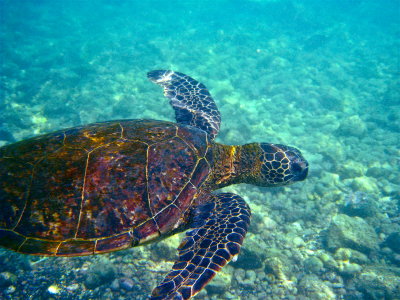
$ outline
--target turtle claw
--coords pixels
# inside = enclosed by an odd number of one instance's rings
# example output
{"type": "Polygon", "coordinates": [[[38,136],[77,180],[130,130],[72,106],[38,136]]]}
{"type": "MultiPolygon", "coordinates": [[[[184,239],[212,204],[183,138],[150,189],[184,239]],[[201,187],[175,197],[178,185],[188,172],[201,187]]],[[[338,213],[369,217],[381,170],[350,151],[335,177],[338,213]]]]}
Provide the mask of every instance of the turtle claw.
{"type": "Polygon", "coordinates": [[[216,274],[219,270],[238,255],[250,222],[250,209],[243,199],[239,196],[229,193],[220,193],[222,194],[213,195],[209,202],[195,209],[194,213],[195,215],[191,226],[191,230],[187,232],[185,237],[178,249],[179,257],[163,281],[153,291],[150,299],[154,300],[159,299],[189,299],[198,293],[216,274]]]}

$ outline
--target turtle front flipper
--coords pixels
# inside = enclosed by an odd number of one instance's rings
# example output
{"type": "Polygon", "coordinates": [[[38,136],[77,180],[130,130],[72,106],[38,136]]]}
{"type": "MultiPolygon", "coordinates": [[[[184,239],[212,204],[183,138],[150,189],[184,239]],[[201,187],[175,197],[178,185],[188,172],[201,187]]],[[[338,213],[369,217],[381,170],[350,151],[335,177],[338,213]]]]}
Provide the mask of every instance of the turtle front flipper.
{"type": "Polygon", "coordinates": [[[174,109],[177,122],[180,123],[190,125],[201,129],[208,133],[213,140],[218,133],[221,120],[220,113],[213,99],[205,86],[187,75],[181,73],[168,70],[155,70],[147,73],[147,77],[153,82],[163,87],[165,96],[170,99],[170,102],[174,109]]]}
{"type": "Polygon", "coordinates": [[[240,196],[229,193],[220,193],[222,194],[212,195],[213,199],[196,209],[193,221],[191,225],[191,230],[186,233],[186,236],[178,248],[179,257],[163,281],[153,291],[150,299],[154,300],[163,299],[189,299],[199,292],[216,274],[225,265],[238,254],[250,222],[250,208],[240,196]]]}

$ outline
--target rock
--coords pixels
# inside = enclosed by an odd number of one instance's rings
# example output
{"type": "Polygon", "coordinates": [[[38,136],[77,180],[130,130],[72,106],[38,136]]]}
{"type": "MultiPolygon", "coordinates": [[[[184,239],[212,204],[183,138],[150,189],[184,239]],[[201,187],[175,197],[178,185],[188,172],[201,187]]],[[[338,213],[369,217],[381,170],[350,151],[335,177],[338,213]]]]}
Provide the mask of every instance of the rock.
{"type": "Polygon", "coordinates": [[[378,194],[379,190],[376,179],[372,177],[364,176],[360,176],[362,177],[357,177],[353,179],[349,179],[342,181],[346,184],[350,184],[351,188],[355,191],[359,191],[374,194],[378,194]]]}
{"type": "MultiPolygon", "coordinates": [[[[331,87],[321,87],[320,95],[321,99],[324,99],[323,103],[319,104],[321,105],[321,104],[330,110],[336,110],[341,111],[345,103],[343,97],[338,89],[331,87]]],[[[340,70],[335,70],[335,72],[339,71],[340,73],[340,70]]]]}
{"type": "Polygon", "coordinates": [[[264,224],[262,215],[256,211],[252,212],[252,221],[250,225],[249,231],[254,232],[252,233],[260,234],[264,232],[268,229],[266,229],[264,224]]]}
{"type": "Polygon", "coordinates": [[[118,279],[114,279],[110,286],[111,290],[116,291],[118,291],[120,288],[119,281],[118,279]]]}
{"type": "Polygon", "coordinates": [[[236,262],[229,263],[230,265],[236,268],[241,268],[246,270],[253,269],[257,269],[263,267],[263,261],[265,258],[265,253],[264,249],[265,245],[262,240],[260,241],[258,236],[251,235],[249,234],[246,238],[245,242],[244,247],[241,248],[241,251],[236,262]]]}
{"type": "Polygon", "coordinates": [[[129,278],[124,277],[119,279],[119,284],[120,288],[121,288],[127,291],[131,291],[133,290],[135,285],[134,281],[130,278],[129,278]]]}
{"type": "Polygon", "coordinates": [[[231,265],[236,268],[241,268],[246,270],[251,269],[257,269],[262,267],[263,266],[261,257],[258,253],[248,248],[243,247],[239,256],[236,262],[232,262],[231,265]]]}
{"type": "Polygon", "coordinates": [[[5,291],[5,294],[12,294],[16,291],[16,287],[12,285],[10,285],[10,287],[9,285],[5,291]]]}
{"type": "Polygon", "coordinates": [[[393,171],[388,168],[376,167],[371,167],[367,170],[366,174],[367,176],[377,178],[388,178],[391,174],[392,176],[393,171]]]}
{"type": "Polygon", "coordinates": [[[400,232],[393,232],[387,237],[384,243],[384,245],[388,247],[397,253],[400,253],[400,232]]]}
{"type": "Polygon", "coordinates": [[[288,278],[290,278],[292,274],[292,269],[291,259],[288,257],[284,255],[280,254],[277,255],[273,253],[269,253],[267,258],[265,262],[265,266],[264,271],[266,274],[270,274],[274,276],[277,280],[284,281],[288,280],[288,278]]]}
{"type": "Polygon", "coordinates": [[[334,271],[338,269],[338,264],[332,256],[327,253],[324,252],[319,255],[319,259],[323,262],[324,267],[329,270],[334,271]]]}
{"type": "Polygon", "coordinates": [[[323,262],[318,258],[314,256],[307,258],[304,262],[304,268],[306,272],[313,273],[319,273],[323,268],[323,262]]]}
{"type": "Polygon", "coordinates": [[[336,173],[324,172],[322,177],[321,177],[319,181],[322,185],[323,186],[327,187],[339,185],[341,181],[340,180],[340,176],[337,174],[336,173]]]}
{"type": "Polygon", "coordinates": [[[354,277],[356,274],[361,272],[362,268],[360,265],[353,263],[346,262],[348,263],[344,263],[340,264],[339,269],[340,273],[345,277],[354,277]]]}
{"type": "MultiPolygon", "coordinates": [[[[389,182],[386,183],[382,188],[383,191],[385,195],[390,195],[393,199],[393,197],[395,198],[399,196],[400,196],[400,186],[399,188],[400,180],[398,184],[393,184],[389,182]]],[[[399,180],[398,178],[397,180],[399,180]]]]}
{"type": "Polygon", "coordinates": [[[155,260],[167,260],[174,261],[176,257],[176,248],[178,248],[174,245],[168,245],[170,244],[166,242],[168,241],[160,241],[160,242],[152,244],[151,247],[152,252],[155,260]]]}
{"type": "Polygon", "coordinates": [[[239,286],[244,289],[253,289],[255,285],[256,287],[257,273],[253,270],[247,270],[244,275],[240,279],[238,278],[234,278],[236,279],[239,286]]]}
{"type": "Polygon", "coordinates": [[[257,275],[255,271],[253,270],[247,270],[246,272],[245,279],[251,280],[250,281],[254,284],[257,278],[257,275]]]}
{"type": "Polygon", "coordinates": [[[113,265],[108,259],[104,258],[100,258],[100,259],[96,264],[96,262],[91,265],[88,270],[87,276],[84,282],[85,286],[89,289],[94,289],[99,286],[112,281],[115,279],[115,269],[113,265]]]}
{"type": "Polygon", "coordinates": [[[240,269],[234,269],[234,279],[239,282],[245,279],[246,272],[245,271],[245,270],[238,268],[240,269]]]}
{"type": "MultiPolygon", "coordinates": [[[[400,92],[398,88],[398,87],[400,83],[398,79],[392,81],[390,81],[386,90],[383,94],[382,97],[382,101],[383,105],[387,106],[398,105],[398,101],[400,98],[400,92]]],[[[397,115],[392,122],[399,118],[398,115],[399,113],[394,109],[393,108],[393,112],[389,115],[391,119],[393,119],[393,114],[397,114],[397,115]]]]}
{"type": "Polygon", "coordinates": [[[334,251],[339,248],[350,248],[367,254],[374,250],[377,250],[379,241],[378,237],[372,226],[371,226],[360,217],[351,217],[343,214],[339,214],[334,217],[328,229],[327,242],[328,249],[334,251]]]}
{"type": "Polygon", "coordinates": [[[0,287],[5,287],[9,286],[13,284],[17,281],[17,276],[11,273],[6,271],[7,272],[1,272],[0,275],[0,287]]]}
{"type": "Polygon", "coordinates": [[[365,299],[397,299],[398,295],[400,295],[400,268],[387,267],[383,266],[369,266],[362,271],[356,282],[356,287],[359,291],[363,293],[365,299]]]}
{"type": "MultiPolygon", "coordinates": [[[[232,273],[228,272],[224,272],[227,271],[223,269],[222,271],[218,273],[218,276],[214,277],[211,281],[206,287],[207,293],[210,295],[216,294],[217,295],[221,295],[228,291],[231,284],[232,278],[230,274],[232,273]]],[[[224,267],[227,268],[228,266],[224,267]]]]}
{"type": "Polygon", "coordinates": [[[340,211],[350,216],[369,217],[374,215],[379,212],[376,202],[373,196],[369,195],[370,194],[363,192],[357,191],[355,192],[351,192],[345,196],[345,203],[340,207],[340,211]]]}
{"type": "Polygon", "coordinates": [[[54,284],[50,285],[47,289],[47,292],[52,295],[55,295],[60,294],[61,290],[61,289],[58,285],[54,284]]]}
{"type": "Polygon", "coordinates": [[[393,263],[399,267],[400,267],[400,254],[394,254],[391,259],[393,263]]]}
{"type": "Polygon", "coordinates": [[[8,272],[16,273],[22,270],[28,271],[32,270],[30,259],[29,255],[21,255],[18,253],[10,251],[7,251],[5,255],[5,253],[0,253],[0,272],[3,271],[10,271],[8,272]]]}
{"type": "Polygon", "coordinates": [[[365,264],[369,262],[368,257],[364,254],[360,252],[353,249],[345,248],[339,248],[335,253],[335,258],[338,260],[344,261],[348,261],[360,264],[365,264]]]}
{"type": "Polygon", "coordinates": [[[304,241],[301,237],[297,236],[293,238],[292,241],[292,245],[297,248],[305,246],[305,242],[304,241]]]}
{"type": "Polygon", "coordinates": [[[67,291],[74,292],[78,290],[79,288],[80,290],[80,285],[77,283],[73,283],[75,284],[70,285],[65,288],[67,291]]]}
{"type": "Polygon", "coordinates": [[[378,208],[375,202],[371,200],[366,201],[368,202],[358,204],[356,205],[345,205],[340,207],[340,212],[341,212],[349,216],[367,217],[371,217],[375,215],[378,211],[378,208]]]}
{"type": "Polygon", "coordinates": [[[265,216],[262,221],[264,225],[267,230],[271,230],[271,231],[275,229],[277,227],[277,223],[274,220],[267,216],[265,216]]]}
{"type": "Polygon", "coordinates": [[[365,123],[361,119],[358,115],[354,115],[343,119],[337,131],[339,135],[345,136],[349,136],[362,137],[365,133],[367,131],[367,127],[365,123]]]}
{"type": "Polygon", "coordinates": [[[343,165],[339,166],[338,171],[339,174],[341,179],[345,179],[350,178],[359,177],[364,175],[364,170],[365,166],[360,163],[353,161],[355,160],[346,161],[343,165]]]}
{"type": "Polygon", "coordinates": [[[335,257],[338,263],[338,270],[342,276],[347,277],[353,277],[361,272],[362,268],[359,264],[354,262],[364,263],[368,262],[368,258],[363,254],[355,250],[347,248],[339,248],[335,253],[335,257]]]}
{"type": "Polygon", "coordinates": [[[337,298],[330,287],[329,287],[315,275],[305,275],[300,281],[298,285],[298,290],[300,294],[305,296],[307,299],[320,300],[333,300],[337,298]]]}

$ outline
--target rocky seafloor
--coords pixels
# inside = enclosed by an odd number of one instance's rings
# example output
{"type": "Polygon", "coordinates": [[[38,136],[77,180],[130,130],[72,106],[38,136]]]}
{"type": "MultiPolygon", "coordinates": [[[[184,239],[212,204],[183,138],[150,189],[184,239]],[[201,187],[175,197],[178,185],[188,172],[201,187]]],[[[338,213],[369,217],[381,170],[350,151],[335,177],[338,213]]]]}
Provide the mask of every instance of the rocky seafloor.
{"type": "MultiPolygon", "coordinates": [[[[216,14],[218,10],[194,6],[191,17],[195,20],[205,17],[206,21],[189,23],[185,17],[175,20],[178,29],[172,30],[168,16],[172,11],[186,8],[167,7],[168,12],[154,11],[149,19],[144,10],[129,11],[142,21],[134,23],[124,7],[107,5],[97,13],[88,8],[78,15],[66,4],[62,15],[55,13],[57,7],[27,6],[22,9],[3,0],[2,6],[9,4],[7,13],[3,12],[1,36],[1,74],[0,145],[54,130],[97,121],[126,118],[145,118],[173,120],[173,112],[161,94],[161,90],[146,80],[146,71],[158,68],[169,68],[189,74],[207,85],[221,111],[223,122],[217,141],[229,144],[241,144],[253,141],[262,141],[293,145],[301,150],[311,165],[308,180],[286,187],[271,189],[240,185],[224,189],[242,195],[252,208],[252,224],[238,260],[226,266],[195,299],[398,299],[400,294],[400,137],[399,44],[397,24],[386,15],[381,18],[370,16],[376,7],[367,1],[359,1],[357,9],[340,16],[334,10],[322,16],[317,7],[298,4],[283,9],[282,5],[291,1],[248,1],[260,15],[236,14],[232,21],[235,25],[227,24],[228,18],[209,24],[207,14],[216,14]],[[57,36],[54,28],[45,24],[56,24],[63,31],[57,36]],[[282,9],[294,23],[282,21],[282,9]],[[276,13],[262,15],[262,8],[276,13]],[[90,10],[90,20],[82,18],[90,10]],[[306,29],[298,31],[298,23],[306,29]],[[101,18],[110,14],[114,18],[101,18]]],[[[144,299],[172,266],[181,235],[150,245],[93,257],[55,258],[30,257],[0,249],[0,299],[144,299]]],[[[228,6],[226,14],[236,11],[228,6]]]]}

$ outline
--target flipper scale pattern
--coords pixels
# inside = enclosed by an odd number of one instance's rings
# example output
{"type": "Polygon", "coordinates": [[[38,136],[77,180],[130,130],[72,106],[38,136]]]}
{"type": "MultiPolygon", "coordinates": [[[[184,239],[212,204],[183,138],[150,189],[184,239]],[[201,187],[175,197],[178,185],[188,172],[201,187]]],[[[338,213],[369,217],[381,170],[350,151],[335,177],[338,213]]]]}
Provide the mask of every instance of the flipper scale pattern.
{"type": "Polygon", "coordinates": [[[193,221],[191,227],[178,249],[179,257],[168,274],[158,287],[153,290],[151,300],[162,299],[189,299],[199,292],[216,274],[216,273],[239,253],[242,244],[250,223],[250,208],[240,196],[229,193],[220,193],[222,194],[212,195],[209,202],[195,209],[193,221]]]}
{"type": "Polygon", "coordinates": [[[147,77],[153,82],[163,87],[165,96],[170,99],[170,103],[174,109],[177,122],[180,123],[193,126],[203,130],[208,133],[211,139],[214,139],[218,133],[220,128],[221,118],[220,113],[213,99],[207,89],[203,84],[188,76],[182,73],[166,70],[156,70],[148,72],[147,77]]]}

